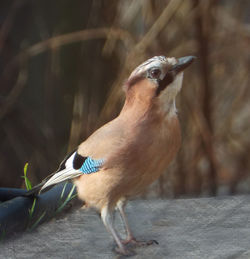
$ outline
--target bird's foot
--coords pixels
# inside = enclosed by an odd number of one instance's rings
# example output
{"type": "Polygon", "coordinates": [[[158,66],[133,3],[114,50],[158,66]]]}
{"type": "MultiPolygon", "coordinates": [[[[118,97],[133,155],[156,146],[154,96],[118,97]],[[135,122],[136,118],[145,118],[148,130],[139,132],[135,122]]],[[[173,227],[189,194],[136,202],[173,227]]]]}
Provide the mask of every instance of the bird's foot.
{"type": "Polygon", "coordinates": [[[129,257],[130,256],[134,256],[136,254],[133,250],[123,247],[124,248],[118,247],[116,247],[115,250],[115,252],[121,255],[129,257]]]}
{"type": "Polygon", "coordinates": [[[122,241],[123,244],[126,245],[130,245],[140,247],[147,246],[151,245],[156,244],[158,245],[159,243],[155,240],[151,240],[147,241],[137,240],[133,237],[134,238],[130,238],[122,241]]]}
{"type": "Polygon", "coordinates": [[[89,204],[85,204],[80,208],[83,210],[87,211],[91,208],[87,205],[89,204]]]}

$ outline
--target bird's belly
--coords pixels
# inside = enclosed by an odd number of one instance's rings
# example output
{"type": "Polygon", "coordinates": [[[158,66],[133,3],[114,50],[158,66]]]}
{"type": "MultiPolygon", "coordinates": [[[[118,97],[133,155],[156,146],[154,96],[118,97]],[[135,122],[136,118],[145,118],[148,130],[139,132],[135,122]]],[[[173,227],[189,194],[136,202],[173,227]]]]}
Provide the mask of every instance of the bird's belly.
{"type": "Polygon", "coordinates": [[[151,184],[161,176],[166,170],[168,166],[172,159],[169,159],[166,157],[162,158],[159,158],[151,161],[148,165],[148,166],[143,168],[143,170],[137,169],[134,170],[130,172],[131,177],[130,178],[130,182],[129,180],[125,189],[126,195],[127,196],[133,196],[139,194],[143,191],[145,190],[145,188],[151,184]]]}
{"type": "Polygon", "coordinates": [[[180,131],[178,125],[178,119],[172,121],[166,133],[160,133],[159,130],[153,134],[144,136],[139,143],[135,141],[129,145],[117,152],[115,156],[111,158],[105,164],[103,169],[95,173],[88,175],[83,175],[76,179],[75,181],[78,191],[79,198],[85,201],[90,205],[99,209],[108,204],[111,206],[115,206],[118,200],[123,197],[129,197],[141,192],[149,185],[157,179],[166,169],[175,156],[180,146],[180,131]]]}
{"type": "Polygon", "coordinates": [[[149,185],[155,181],[166,169],[175,154],[172,153],[171,156],[157,157],[157,159],[152,159],[147,163],[145,163],[141,166],[137,163],[126,168],[127,169],[113,167],[115,168],[100,171],[89,175],[83,175],[76,179],[75,181],[78,191],[78,197],[92,207],[96,207],[97,209],[101,209],[104,205],[108,204],[111,206],[115,206],[118,200],[124,197],[130,197],[140,193],[149,185]]]}

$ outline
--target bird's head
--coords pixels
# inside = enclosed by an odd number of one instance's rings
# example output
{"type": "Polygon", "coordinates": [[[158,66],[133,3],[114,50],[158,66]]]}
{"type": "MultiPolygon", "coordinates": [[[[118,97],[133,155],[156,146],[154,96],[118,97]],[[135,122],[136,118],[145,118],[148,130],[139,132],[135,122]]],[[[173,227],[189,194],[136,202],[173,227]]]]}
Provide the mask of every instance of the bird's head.
{"type": "Polygon", "coordinates": [[[169,57],[161,56],[156,56],[150,59],[149,59],[137,67],[131,74],[125,86],[127,101],[133,103],[138,100],[140,103],[151,104],[155,103],[163,110],[168,111],[173,107],[175,110],[175,99],[182,86],[183,72],[193,61],[196,58],[193,56],[188,56],[180,58],[169,57]]]}

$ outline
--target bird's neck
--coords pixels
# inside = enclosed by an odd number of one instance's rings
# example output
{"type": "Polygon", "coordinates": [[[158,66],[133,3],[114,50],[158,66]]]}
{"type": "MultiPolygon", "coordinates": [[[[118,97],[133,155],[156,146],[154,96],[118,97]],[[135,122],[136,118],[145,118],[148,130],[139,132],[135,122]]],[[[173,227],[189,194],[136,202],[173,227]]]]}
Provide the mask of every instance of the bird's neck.
{"type": "Polygon", "coordinates": [[[126,120],[135,122],[138,121],[148,121],[150,122],[155,121],[163,121],[167,119],[169,119],[176,115],[175,99],[163,105],[159,103],[155,103],[154,101],[144,101],[136,99],[126,99],[125,103],[119,116],[120,117],[126,120]]]}

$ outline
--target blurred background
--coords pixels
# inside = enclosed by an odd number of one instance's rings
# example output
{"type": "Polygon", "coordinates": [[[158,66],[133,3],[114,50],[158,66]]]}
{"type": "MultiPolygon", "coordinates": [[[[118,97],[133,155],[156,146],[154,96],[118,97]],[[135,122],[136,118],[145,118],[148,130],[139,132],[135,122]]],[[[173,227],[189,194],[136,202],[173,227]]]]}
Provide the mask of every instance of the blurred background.
{"type": "Polygon", "coordinates": [[[124,100],[123,83],[134,68],[146,59],[156,55],[178,56],[193,55],[199,57],[185,73],[183,88],[177,103],[182,127],[183,137],[182,147],[177,157],[160,180],[145,191],[142,197],[186,197],[250,193],[250,118],[250,89],[249,85],[250,55],[250,1],[244,0],[231,1],[165,0],[57,0],[0,0],[0,7],[0,187],[24,187],[22,176],[25,163],[29,163],[28,176],[33,184],[36,184],[49,174],[54,171],[67,152],[71,151],[101,125],[118,115],[124,100]]]}

